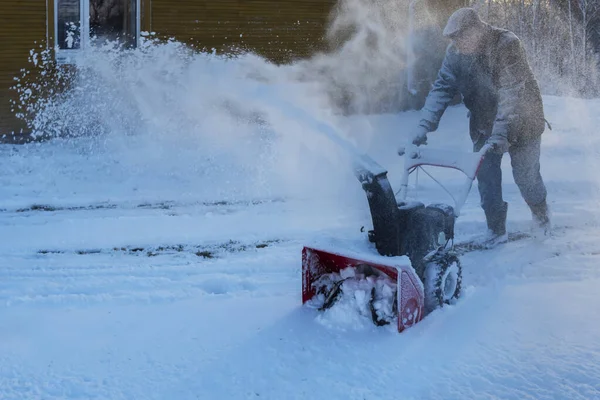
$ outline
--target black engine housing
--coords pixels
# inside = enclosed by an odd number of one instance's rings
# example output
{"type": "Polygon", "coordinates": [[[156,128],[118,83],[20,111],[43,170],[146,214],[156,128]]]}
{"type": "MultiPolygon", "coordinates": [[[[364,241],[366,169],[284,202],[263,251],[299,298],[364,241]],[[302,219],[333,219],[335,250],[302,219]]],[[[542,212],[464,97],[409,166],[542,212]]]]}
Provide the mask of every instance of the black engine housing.
{"type": "Polygon", "coordinates": [[[432,251],[444,246],[447,241],[454,238],[454,229],[455,215],[453,207],[443,204],[433,204],[426,206],[421,202],[403,203],[398,204],[387,178],[387,173],[382,173],[378,175],[366,174],[359,178],[367,195],[373,223],[373,230],[369,231],[369,240],[374,243],[379,253],[386,256],[408,256],[419,277],[423,278],[425,266],[424,258],[432,251]]]}

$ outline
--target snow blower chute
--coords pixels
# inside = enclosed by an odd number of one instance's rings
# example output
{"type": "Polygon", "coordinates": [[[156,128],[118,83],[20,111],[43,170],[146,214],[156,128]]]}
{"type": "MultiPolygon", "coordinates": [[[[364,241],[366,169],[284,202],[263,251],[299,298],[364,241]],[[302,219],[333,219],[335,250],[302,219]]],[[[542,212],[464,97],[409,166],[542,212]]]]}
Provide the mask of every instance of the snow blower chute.
{"type": "Polygon", "coordinates": [[[466,200],[482,160],[490,146],[486,146],[477,154],[411,146],[399,152],[405,157],[399,197],[395,196],[387,177],[387,171],[366,155],[359,155],[351,145],[328,128],[324,133],[354,156],[355,174],[366,193],[372,219],[373,229],[368,232],[368,240],[374,244],[377,251],[372,254],[358,254],[350,250],[331,249],[325,246],[304,246],[302,253],[302,301],[324,312],[337,302],[347,287],[350,296],[356,296],[357,287],[363,295],[363,309],[377,325],[397,324],[398,332],[402,331],[418,322],[434,309],[453,302],[460,296],[462,275],[460,261],[454,250],[454,224],[466,200]],[[454,205],[440,204],[425,205],[419,201],[406,202],[409,175],[418,168],[426,165],[459,170],[467,176],[459,197],[454,198],[454,205]]]}

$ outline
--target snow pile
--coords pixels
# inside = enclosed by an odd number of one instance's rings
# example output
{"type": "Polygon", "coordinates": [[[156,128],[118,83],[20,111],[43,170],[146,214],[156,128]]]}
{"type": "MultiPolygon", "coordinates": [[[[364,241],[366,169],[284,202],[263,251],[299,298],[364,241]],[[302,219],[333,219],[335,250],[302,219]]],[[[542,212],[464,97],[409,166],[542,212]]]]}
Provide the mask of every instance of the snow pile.
{"type": "Polygon", "coordinates": [[[396,282],[386,275],[368,266],[361,268],[348,267],[338,273],[334,272],[322,275],[314,284],[318,294],[306,305],[323,311],[317,315],[316,320],[323,325],[335,329],[362,329],[375,323],[379,325],[388,325],[396,329],[397,314],[396,299],[397,287],[396,282]]]}

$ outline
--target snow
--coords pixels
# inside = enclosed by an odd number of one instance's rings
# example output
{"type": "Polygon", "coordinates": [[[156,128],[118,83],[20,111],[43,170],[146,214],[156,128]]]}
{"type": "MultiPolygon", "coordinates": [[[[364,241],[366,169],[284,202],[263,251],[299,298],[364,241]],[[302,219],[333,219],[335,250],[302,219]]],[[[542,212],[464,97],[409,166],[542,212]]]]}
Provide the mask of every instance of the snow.
{"type": "MultiPolygon", "coordinates": [[[[599,197],[600,138],[595,131],[600,121],[600,101],[545,96],[546,113],[554,129],[543,134],[542,167],[556,228],[553,238],[511,242],[492,250],[462,255],[464,295],[456,304],[440,309],[404,332],[367,323],[353,306],[329,315],[301,305],[301,249],[306,244],[330,247],[349,242],[357,253],[376,260],[378,256],[366,236],[371,223],[367,201],[345,152],[319,130],[327,126],[387,170],[393,188],[398,190],[404,161],[396,152],[417,122],[418,113],[341,116],[322,108],[313,86],[287,85],[285,71],[272,66],[260,67],[276,75],[271,89],[257,92],[256,82],[243,74],[258,62],[251,58],[227,63],[211,58],[180,65],[171,53],[172,64],[152,65],[138,74],[162,77],[150,87],[113,83],[145,105],[137,109],[144,118],[139,131],[109,130],[96,136],[80,136],[21,146],[0,145],[0,399],[16,399],[333,399],[600,398],[600,340],[599,197]],[[248,117],[256,108],[269,124],[248,117]],[[235,101],[222,108],[223,92],[235,101]],[[150,94],[163,93],[168,108],[150,94]],[[169,114],[181,124],[170,130],[169,114]]],[[[442,119],[440,130],[429,137],[429,147],[469,151],[466,109],[453,105],[442,119]]],[[[508,156],[503,162],[505,195],[509,204],[509,230],[526,230],[531,217],[511,176],[508,156]]],[[[485,224],[474,185],[455,227],[458,242],[484,232],[485,224]]],[[[423,175],[417,192],[412,179],[408,199],[428,203],[452,200],[433,182],[423,175]]],[[[427,169],[451,190],[462,189],[464,175],[458,171],[427,169]]],[[[96,92],[96,113],[111,111],[111,85],[105,93],[96,92]]],[[[86,102],[71,103],[82,117],[93,120],[86,102]]]]}
{"type": "Polygon", "coordinates": [[[335,283],[343,280],[340,286],[339,294],[333,306],[328,306],[317,317],[316,321],[334,329],[362,329],[366,325],[373,324],[373,317],[370,306],[371,300],[378,319],[385,322],[391,330],[397,330],[397,316],[393,311],[397,286],[397,282],[384,274],[378,274],[371,271],[365,271],[349,267],[342,270],[338,273],[330,273],[321,275],[314,285],[317,291],[317,295],[307,302],[307,306],[320,310],[325,305],[326,299],[325,294],[331,293],[335,283]]]}

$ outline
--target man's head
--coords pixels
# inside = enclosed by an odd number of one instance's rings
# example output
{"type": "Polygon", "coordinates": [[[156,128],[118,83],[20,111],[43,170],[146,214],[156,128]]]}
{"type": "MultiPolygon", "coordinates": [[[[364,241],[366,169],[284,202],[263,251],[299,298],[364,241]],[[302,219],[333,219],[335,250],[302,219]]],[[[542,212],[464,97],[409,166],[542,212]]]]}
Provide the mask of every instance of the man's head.
{"type": "Polygon", "coordinates": [[[453,13],[448,20],[447,24],[443,32],[444,36],[452,40],[459,52],[467,54],[475,53],[479,50],[482,38],[488,25],[481,20],[475,9],[471,8],[461,8],[453,13]]]}

